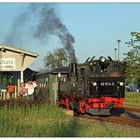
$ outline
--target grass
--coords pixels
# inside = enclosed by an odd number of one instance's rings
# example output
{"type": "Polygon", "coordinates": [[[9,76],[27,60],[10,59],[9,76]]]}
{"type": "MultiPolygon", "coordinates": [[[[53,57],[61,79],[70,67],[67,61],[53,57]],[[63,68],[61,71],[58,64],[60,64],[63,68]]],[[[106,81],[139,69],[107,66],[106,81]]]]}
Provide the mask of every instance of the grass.
{"type": "Polygon", "coordinates": [[[126,92],[125,95],[125,103],[124,104],[129,106],[133,106],[140,107],[140,91],[139,93],[135,92],[126,92]]]}
{"type": "Polygon", "coordinates": [[[42,103],[44,104],[37,104],[39,105],[34,104],[32,105],[25,102],[15,103],[14,104],[9,102],[7,106],[7,104],[3,105],[4,106],[0,108],[0,137],[135,137],[139,137],[140,135],[140,128],[131,127],[129,126],[110,123],[108,122],[91,120],[87,120],[81,119],[83,120],[66,115],[63,111],[59,109],[55,106],[50,104],[42,103]]]}

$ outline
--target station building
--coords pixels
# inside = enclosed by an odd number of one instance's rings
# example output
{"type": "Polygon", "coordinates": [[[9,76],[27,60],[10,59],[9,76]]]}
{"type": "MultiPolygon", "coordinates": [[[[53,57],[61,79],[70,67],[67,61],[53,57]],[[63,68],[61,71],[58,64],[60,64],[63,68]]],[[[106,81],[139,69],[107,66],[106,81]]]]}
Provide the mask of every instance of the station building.
{"type": "Polygon", "coordinates": [[[36,72],[28,68],[33,62],[37,58],[38,54],[28,51],[22,49],[14,48],[10,46],[4,45],[0,45],[0,92],[2,92],[2,90],[6,88],[6,86],[9,82],[15,85],[16,89],[16,96],[19,90],[20,83],[27,80],[36,72]]]}

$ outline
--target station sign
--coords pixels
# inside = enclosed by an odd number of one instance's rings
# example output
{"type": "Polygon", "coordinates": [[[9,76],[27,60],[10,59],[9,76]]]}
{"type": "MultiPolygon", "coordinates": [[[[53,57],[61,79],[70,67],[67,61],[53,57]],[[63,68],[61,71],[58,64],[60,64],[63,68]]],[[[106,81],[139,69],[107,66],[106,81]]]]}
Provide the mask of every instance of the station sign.
{"type": "Polygon", "coordinates": [[[6,70],[4,71],[9,70],[15,70],[16,68],[16,62],[15,58],[0,58],[0,70],[6,70]]]}

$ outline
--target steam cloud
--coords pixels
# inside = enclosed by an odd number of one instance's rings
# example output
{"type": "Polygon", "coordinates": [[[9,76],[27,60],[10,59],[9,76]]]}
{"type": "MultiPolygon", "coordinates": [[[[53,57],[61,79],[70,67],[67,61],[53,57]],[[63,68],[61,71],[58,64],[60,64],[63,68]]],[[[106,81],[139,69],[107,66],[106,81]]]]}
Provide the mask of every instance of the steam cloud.
{"type": "MultiPolygon", "coordinates": [[[[22,31],[23,33],[26,27],[26,26],[32,24],[29,20],[34,18],[34,30],[30,33],[32,37],[39,39],[41,42],[44,38],[45,40],[48,36],[49,35],[56,35],[60,40],[63,46],[68,54],[69,58],[69,62],[72,63],[76,62],[77,60],[75,55],[75,51],[73,47],[73,43],[75,42],[74,37],[70,34],[68,30],[57,15],[53,7],[53,5],[44,3],[39,4],[35,4],[29,4],[27,8],[20,14],[17,17],[13,23],[12,29],[10,33],[8,35],[6,39],[6,43],[11,44],[13,44],[19,40],[23,40],[26,41],[22,38],[23,39],[19,39],[19,36],[22,36],[22,31]]],[[[19,42],[21,43],[23,41],[19,42]]]]}

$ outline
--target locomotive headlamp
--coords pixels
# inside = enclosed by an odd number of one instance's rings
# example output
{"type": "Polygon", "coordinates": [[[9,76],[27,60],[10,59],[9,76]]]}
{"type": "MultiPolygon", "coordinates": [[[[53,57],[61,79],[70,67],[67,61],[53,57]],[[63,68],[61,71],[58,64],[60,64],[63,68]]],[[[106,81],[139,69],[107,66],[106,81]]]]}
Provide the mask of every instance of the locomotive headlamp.
{"type": "Polygon", "coordinates": [[[120,82],[120,86],[123,86],[125,84],[122,82],[120,82]]]}
{"type": "Polygon", "coordinates": [[[93,82],[93,86],[97,86],[97,83],[95,82],[93,82]]]}
{"type": "Polygon", "coordinates": [[[61,76],[61,73],[58,73],[58,78],[62,77],[61,76]]]}
{"type": "Polygon", "coordinates": [[[105,60],[105,57],[101,57],[100,60],[101,62],[105,62],[106,58],[105,60]]]}
{"type": "Polygon", "coordinates": [[[93,65],[92,61],[90,64],[91,65],[93,65]]]}

